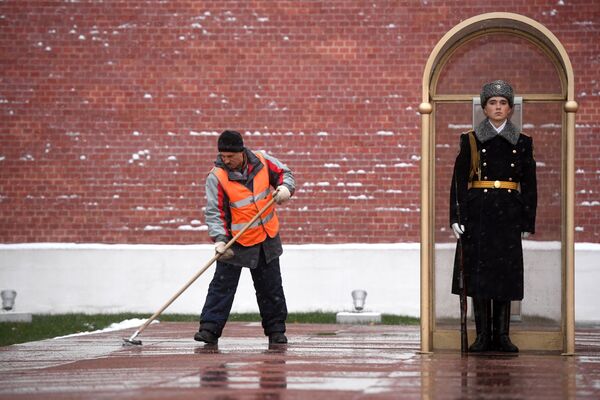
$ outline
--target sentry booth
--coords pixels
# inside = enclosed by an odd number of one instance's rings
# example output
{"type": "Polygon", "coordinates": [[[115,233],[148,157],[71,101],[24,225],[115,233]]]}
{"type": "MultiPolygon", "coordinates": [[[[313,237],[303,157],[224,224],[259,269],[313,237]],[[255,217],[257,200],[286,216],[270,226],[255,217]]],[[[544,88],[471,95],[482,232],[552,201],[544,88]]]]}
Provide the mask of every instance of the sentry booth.
{"type": "MultiPolygon", "coordinates": [[[[559,40],[546,27],[531,19],[514,13],[488,13],[469,18],[448,31],[431,52],[423,73],[422,102],[419,107],[422,128],[421,193],[421,352],[429,352],[442,349],[460,349],[460,318],[459,297],[450,293],[452,270],[456,241],[449,226],[448,206],[453,164],[458,151],[459,135],[477,124],[481,108],[477,101],[482,84],[498,79],[506,80],[514,87],[516,99],[512,121],[534,139],[534,156],[537,164],[538,208],[535,234],[524,240],[525,298],[512,306],[511,339],[522,350],[549,350],[569,355],[574,353],[574,176],[575,115],[578,106],[574,99],[574,84],[573,71],[568,55],[559,40]]],[[[473,342],[475,331],[471,313],[468,322],[469,341],[473,342]]]]}

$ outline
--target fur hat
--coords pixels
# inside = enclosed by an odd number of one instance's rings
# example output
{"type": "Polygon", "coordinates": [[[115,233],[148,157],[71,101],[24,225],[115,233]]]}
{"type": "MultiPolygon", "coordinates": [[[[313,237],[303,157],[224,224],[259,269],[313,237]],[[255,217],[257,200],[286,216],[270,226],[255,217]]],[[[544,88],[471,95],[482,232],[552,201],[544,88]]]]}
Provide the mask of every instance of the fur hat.
{"type": "Polygon", "coordinates": [[[244,148],[243,138],[239,132],[231,130],[224,130],[220,135],[218,139],[218,152],[243,152],[244,148]]]}
{"type": "Polygon", "coordinates": [[[512,108],[514,104],[514,95],[513,88],[506,82],[502,80],[495,80],[495,81],[488,83],[483,86],[480,94],[481,106],[483,108],[485,108],[487,101],[492,97],[497,97],[495,96],[503,97],[507,99],[510,107],[512,108]]]}

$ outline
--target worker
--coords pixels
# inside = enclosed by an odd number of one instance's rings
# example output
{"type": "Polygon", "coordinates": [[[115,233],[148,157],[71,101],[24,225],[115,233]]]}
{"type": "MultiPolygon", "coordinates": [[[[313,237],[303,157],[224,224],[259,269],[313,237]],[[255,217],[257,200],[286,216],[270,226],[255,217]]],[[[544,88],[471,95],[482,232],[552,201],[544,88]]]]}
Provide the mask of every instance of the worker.
{"type": "Polygon", "coordinates": [[[194,336],[194,340],[216,345],[228,319],[242,269],[249,268],[252,277],[264,332],[269,339],[269,344],[287,344],[286,329],[287,307],[283,289],[279,258],[283,251],[279,231],[279,220],[273,204],[245,231],[231,247],[225,250],[227,242],[234,236],[273,198],[278,206],[290,199],[295,189],[295,181],[291,170],[275,157],[264,152],[255,151],[245,148],[241,133],[226,129],[218,138],[218,153],[214,167],[207,176],[205,217],[209,236],[214,241],[215,251],[219,256],[214,276],[210,284],[200,319],[200,329],[194,336]]]}

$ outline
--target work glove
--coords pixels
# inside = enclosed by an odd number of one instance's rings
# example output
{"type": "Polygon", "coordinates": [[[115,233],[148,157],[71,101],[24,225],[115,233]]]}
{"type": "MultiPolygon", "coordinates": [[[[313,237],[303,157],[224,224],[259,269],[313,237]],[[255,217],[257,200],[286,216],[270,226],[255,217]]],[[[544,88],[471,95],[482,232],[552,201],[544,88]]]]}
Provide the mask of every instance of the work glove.
{"type": "Polygon", "coordinates": [[[458,223],[453,223],[451,226],[456,239],[460,239],[461,235],[464,234],[465,229],[464,225],[462,225],[458,223]]]}
{"type": "Polygon", "coordinates": [[[215,253],[219,255],[218,259],[222,261],[229,259],[231,259],[234,255],[234,251],[230,248],[226,249],[225,251],[226,244],[225,242],[219,241],[215,243],[215,253]]]}
{"type": "Polygon", "coordinates": [[[291,193],[289,189],[285,186],[283,185],[279,185],[274,192],[273,197],[276,203],[279,205],[283,204],[285,202],[290,199],[291,195],[291,193]]]}

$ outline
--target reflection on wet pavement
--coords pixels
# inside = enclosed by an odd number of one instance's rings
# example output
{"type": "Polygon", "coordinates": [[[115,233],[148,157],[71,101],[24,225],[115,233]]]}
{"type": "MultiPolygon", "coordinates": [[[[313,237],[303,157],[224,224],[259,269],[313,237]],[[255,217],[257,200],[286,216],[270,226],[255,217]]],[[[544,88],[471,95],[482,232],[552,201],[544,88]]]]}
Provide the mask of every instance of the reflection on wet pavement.
{"type": "Polygon", "coordinates": [[[89,336],[42,341],[0,348],[0,399],[91,398],[163,399],[192,398],[253,399],[325,398],[329,399],[366,398],[388,399],[407,398],[431,399],[478,398],[543,399],[552,398],[600,398],[600,329],[590,329],[576,332],[577,355],[568,357],[547,353],[521,353],[516,356],[493,354],[461,356],[456,352],[438,352],[431,354],[419,354],[419,328],[414,326],[353,326],[292,324],[288,329],[289,345],[269,346],[259,327],[242,323],[229,323],[218,345],[200,345],[191,338],[197,326],[187,323],[160,323],[145,330],[142,346],[121,347],[121,342],[127,331],[105,333],[89,336]]]}

